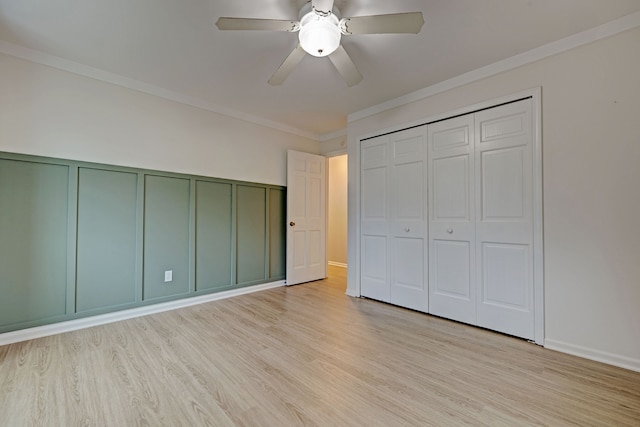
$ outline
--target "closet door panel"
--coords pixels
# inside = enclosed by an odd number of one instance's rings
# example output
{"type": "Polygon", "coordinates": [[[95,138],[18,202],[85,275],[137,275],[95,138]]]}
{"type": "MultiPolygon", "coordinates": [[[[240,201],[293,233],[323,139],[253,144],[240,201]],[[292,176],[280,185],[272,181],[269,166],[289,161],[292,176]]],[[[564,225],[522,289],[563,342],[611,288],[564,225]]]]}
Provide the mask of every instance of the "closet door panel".
{"type": "Polygon", "coordinates": [[[362,260],[361,271],[362,295],[366,297],[386,302],[390,302],[390,293],[388,265],[388,257],[387,240],[386,236],[362,235],[361,252],[362,260]]]}
{"type": "Polygon", "coordinates": [[[433,190],[433,219],[443,221],[453,221],[458,220],[464,222],[469,222],[470,218],[470,213],[469,203],[471,199],[469,184],[470,158],[469,154],[463,154],[446,158],[434,159],[432,163],[432,183],[431,187],[433,190]]]}
{"type": "MultiPolygon", "coordinates": [[[[472,284],[473,273],[470,268],[471,254],[473,250],[468,241],[434,240],[432,248],[434,263],[431,267],[433,280],[430,285],[433,289],[440,312],[446,313],[459,311],[458,306],[473,299],[474,291],[472,284]]],[[[470,311],[467,317],[462,313],[458,314],[458,320],[468,323],[474,323],[476,319],[471,316],[474,311],[470,311]]]]}
{"type": "Polygon", "coordinates": [[[476,181],[477,215],[476,232],[477,240],[476,253],[478,264],[476,279],[478,284],[478,325],[528,339],[534,338],[533,290],[533,204],[532,161],[531,100],[524,100],[519,102],[476,113],[476,131],[480,136],[476,159],[477,177],[476,181]]]}
{"type": "Polygon", "coordinates": [[[527,222],[528,216],[524,213],[529,211],[527,204],[527,192],[525,188],[525,162],[526,154],[523,147],[516,147],[482,152],[480,160],[481,181],[482,185],[481,192],[481,219],[485,222],[527,222]]]}
{"type": "Polygon", "coordinates": [[[424,211],[424,197],[422,197],[424,190],[424,165],[422,161],[396,165],[394,169],[395,173],[394,193],[395,221],[422,222],[424,211]]]}
{"type": "Polygon", "coordinates": [[[392,134],[390,138],[391,155],[390,168],[390,212],[391,266],[391,284],[390,303],[421,311],[428,311],[428,303],[426,230],[426,133],[426,127],[420,127],[392,134]]]}
{"type": "Polygon", "coordinates": [[[387,212],[387,198],[386,194],[387,176],[387,167],[380,167],[378,168],[364,170],[362,174],[362,187],[361,191],[362,203],[362,218],[364,227],[386,233],[388,217],[387,212]]]}
{"type": "Polygon", "coordinates": [[[528,245],[489,243],[483,243],[482,248],[483,284],[482,295],[482,303],[519,310],[526,309],[529,299],[527,294],[529,271],[528,259],[530,255],[528,245]]]}
{"type": "Polygon", "coordinates": [[[428,133],[429,165],[429,192],[430,196],[429,225],[429,311],[433,314],[475,325],[476,319],[475,253],[475,223],[473,180],[474,176],[474,129],[473,114],[446,120],[429,126],[428,133]]]}
{"type": "Polygon", "coordinates": [[[361,143],[361,225],[361,292],[363,296],[386,302],[390,302],[389,271],[389,250],[388,237],[389,229],[388,184],[389,177],[388,162],[388,137],[379,137],[361,143]]]}
{"type": "Polygon", "coordinates": [[[395,279],[395,285],[404,287],[410,290],[418,290],[420,291],[424,289],[423,260],[424,256],[424,244],[423,239],[411,238],[396,238],[394,241],[394,262],[393,267],[395,279]]]}

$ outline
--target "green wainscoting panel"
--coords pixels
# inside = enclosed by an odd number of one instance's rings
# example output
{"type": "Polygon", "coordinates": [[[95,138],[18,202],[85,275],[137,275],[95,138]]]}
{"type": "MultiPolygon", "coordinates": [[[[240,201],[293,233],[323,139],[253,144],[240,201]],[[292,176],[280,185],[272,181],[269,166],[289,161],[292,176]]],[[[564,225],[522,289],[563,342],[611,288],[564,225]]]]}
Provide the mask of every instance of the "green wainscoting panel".
{"type": "Polygon", "coordinates": [[[266,261],[266,188],[242,185],[237,185],[236,206],[237,227],[236,262],[236,278],[237,284],[244,284],[266,279],[265,269],[266,261]]]}
{"type": "Polygon", "coordinates": [[[0,152],[0,333],[241,287],[285,279],[286,213],[286,187],[69,160],[0,152]],[[171,281],[165,281],[166,271],[171,271],[171,281]]]}
{"type": "Polygon", "coordinates": [[[271,188],[269,191],[269,279],[284,279],[286,274],[285,266],[286,264],[286,192],[282,189],[277,189],[271,188]]]}
{"type": "Polygon", "coordinates": [[[232,184],[206,181],[196,181],[196,291],[212,289],[228,288],[233,285],[231,276],[232,266],[232,184]]]}
{"type": "Polygon", "coordinates": [[[137,212],[137,187],[138,175],[134,173],[85,168],[80,168],[78,186],[77,263],[76,272],[76,311],[80,312],[135,303],[137,212]]]}
{"type": "Polygon", "coordinates": [[[46,320],[66,315],[67,226],[69,178],[69,166],[25,161],[0,159],[0,332],[12,329],[7,325],[46,320]]]}
{"type": "Polygon", "coordinates": [[[162,176],[146,175],[145,181],[144,244],[144,263],[143,296],[144,301],[188,293],[189,289],[190,197],[190,180],[186,179],[162,176]],[[165,282],[165,271],[172,271],[172,281],[165,282]]]}

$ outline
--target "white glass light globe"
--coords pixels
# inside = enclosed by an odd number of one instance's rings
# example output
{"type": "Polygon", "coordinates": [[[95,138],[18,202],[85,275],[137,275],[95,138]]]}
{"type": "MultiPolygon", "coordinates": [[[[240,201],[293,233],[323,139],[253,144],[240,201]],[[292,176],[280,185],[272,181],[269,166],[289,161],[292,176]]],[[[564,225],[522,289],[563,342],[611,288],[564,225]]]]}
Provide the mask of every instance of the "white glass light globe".
{"type": "Polygon", "coordinates": [[[341,33],[337,25],[338,19],[333,15],[326,17],[319,17],[315,12],[310,12],[301,19],[301,28],[299,32],[299,39],[301,47],[309,54],[318,57],[323,57],[331,54],[338,48],[341,38],[341,33]]]}

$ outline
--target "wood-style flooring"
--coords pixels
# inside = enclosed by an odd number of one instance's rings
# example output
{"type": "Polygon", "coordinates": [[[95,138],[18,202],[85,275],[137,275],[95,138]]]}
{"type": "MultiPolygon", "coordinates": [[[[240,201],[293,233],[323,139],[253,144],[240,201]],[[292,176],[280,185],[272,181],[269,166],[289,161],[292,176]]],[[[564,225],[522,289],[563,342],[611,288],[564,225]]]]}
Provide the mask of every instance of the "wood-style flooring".
{"type": "Polygon", "coordinates": [[[0,426],[280,426],[310,425],[333,426],[524,426],[529,425],[640,426],[640,374],[549,350],[521,340],[374,301],[345,296],[345,270],[331,267],[330,279],[286,288],[279,288],[36,340],[0,347],[0,426]]]}

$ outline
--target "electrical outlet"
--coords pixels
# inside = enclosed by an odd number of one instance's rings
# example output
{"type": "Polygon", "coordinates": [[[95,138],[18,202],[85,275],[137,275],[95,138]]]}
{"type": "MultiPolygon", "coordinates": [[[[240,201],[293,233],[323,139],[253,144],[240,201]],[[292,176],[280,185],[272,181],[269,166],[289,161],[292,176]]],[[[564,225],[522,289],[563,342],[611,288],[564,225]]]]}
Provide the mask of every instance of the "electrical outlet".
{"type": "Polygon", "coordinates": [[[168,270],[164,272],[164,282],[172,282],[173,278],[172,279],[173,272],[172,270],[168,270]]]}

